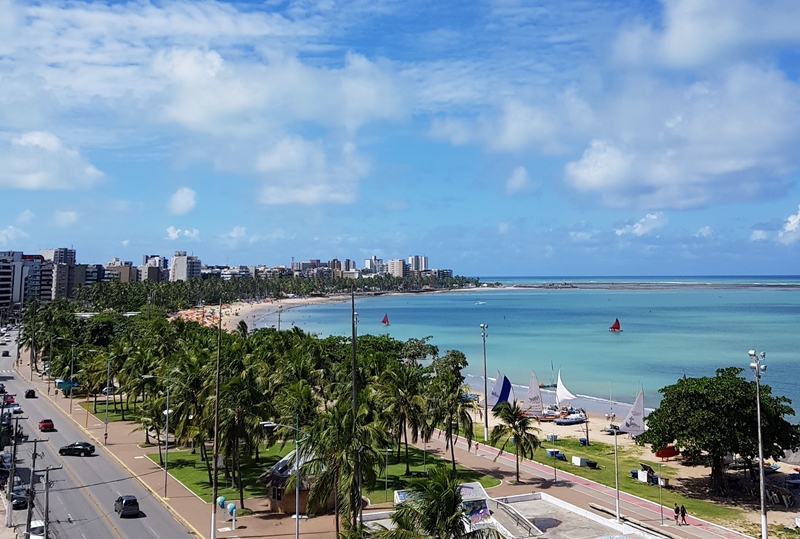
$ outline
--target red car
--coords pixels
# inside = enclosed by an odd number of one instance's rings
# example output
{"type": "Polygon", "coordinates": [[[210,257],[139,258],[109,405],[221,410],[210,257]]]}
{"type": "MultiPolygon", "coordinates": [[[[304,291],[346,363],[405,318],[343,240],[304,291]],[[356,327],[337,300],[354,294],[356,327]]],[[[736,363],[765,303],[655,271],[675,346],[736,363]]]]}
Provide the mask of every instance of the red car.
{"type": "Polygon", "coordinates": [[[50,419],[42,419],[39,423],[39,430],[42,431],[50,431],[55,430],[53,421],[50,419]]]}
{"type": "Polygon", "coordinates": [[[7,404],[14,403],[15,401],[14,397],[11,395],[8,394],[4,395],[4,402],[7,404]]]}

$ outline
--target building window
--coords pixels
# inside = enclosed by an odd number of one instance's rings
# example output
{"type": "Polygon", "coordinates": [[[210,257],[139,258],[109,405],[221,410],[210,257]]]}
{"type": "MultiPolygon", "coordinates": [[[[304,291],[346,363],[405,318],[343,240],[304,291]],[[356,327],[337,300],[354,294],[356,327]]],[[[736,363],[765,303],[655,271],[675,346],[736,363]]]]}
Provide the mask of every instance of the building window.
{"type": "Polygon", "coordinates": [[[277,501],[281,501],[282,499],[283,489],[275,487],[273,487],[272,490],[272,498],[277,501]]]}

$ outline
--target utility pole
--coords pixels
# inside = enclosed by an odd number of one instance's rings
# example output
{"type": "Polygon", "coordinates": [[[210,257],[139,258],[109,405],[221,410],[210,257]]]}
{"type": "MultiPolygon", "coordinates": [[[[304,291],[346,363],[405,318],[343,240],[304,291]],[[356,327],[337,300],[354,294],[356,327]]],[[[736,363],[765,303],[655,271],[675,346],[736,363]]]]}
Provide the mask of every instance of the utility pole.
{"type": "MultiPolygon", "coordinates": [[[[28,506],[26,522],[25,535],[26,537],[30,537],[30,531],[33,512],[33,506],[35,494],[34,487],[35,470],[36,458],[45,456],[42,454],[38,454],[36,450],[38,442],[46,442],[49,440],[46,439],[42,440],[33,440],[34,447],[31,454],[32,458],[31,469],[30,467],[31,472],[28,497],[28,506]]],[[[9,479],[13,482],[13,478],[9,479]]]]}
{"type": "Polygon", "coordinates": [[[44,537],[46,538],[50,537],[49,534],[49,492],[52,485],[49,478],[49,474],[51,470],[58,470],[62,469],[62,466],[54,468],[49,466],[44,470],[45,474],[44,482],[45,488],[45,500],[43,517],[44,523],[44,537]]]}
{"type": "Polygon", "coordinates": [[[7,483],[7,489],[6,496],[8,501],[7,505],[6,522],[6,527],[12,527],[12,503],[11,499],[13,490],[13,479],[16,474],[16,467],[15,465],[17,453],[17,437],[18,423],[19,419],[28,419],[16,417],[14,419],[15,423],[14,428],[11,434],[12,438],[12,455],[11,464],[9,472],[9,479],[7,483]]]}

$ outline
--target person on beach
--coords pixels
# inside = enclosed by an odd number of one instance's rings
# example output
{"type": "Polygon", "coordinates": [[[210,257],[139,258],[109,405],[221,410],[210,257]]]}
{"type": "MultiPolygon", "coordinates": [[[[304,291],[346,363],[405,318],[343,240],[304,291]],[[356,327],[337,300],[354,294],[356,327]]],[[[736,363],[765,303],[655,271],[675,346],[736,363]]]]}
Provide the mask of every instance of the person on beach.
{"type": "Polygon", "coordinates": [[[674,518],[676,525],[680,526],[679,520],[680,512],[679,506],[677,504],[674,504],[674,518]]]}
{"type": "Polygon", "coordinates": [[[688,525],[686,521],[686,510],[684,505],[681,505],[680,508],[681,524],[684,525],[688,525]]]}

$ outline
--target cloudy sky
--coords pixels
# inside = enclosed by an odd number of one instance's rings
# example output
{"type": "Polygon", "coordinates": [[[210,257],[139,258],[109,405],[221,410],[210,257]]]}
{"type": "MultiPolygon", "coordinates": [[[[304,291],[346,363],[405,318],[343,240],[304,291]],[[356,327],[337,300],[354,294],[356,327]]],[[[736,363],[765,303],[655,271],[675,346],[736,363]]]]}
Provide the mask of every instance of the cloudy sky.
{"type": "Polygon", "coordinates": [[[289,264],[292,259],[390,259],[423,253],[434,267],[448,267],[463,275],[688,275],[800,274],[800,4],[794,0],[535,1],[531,0],[266,0],[262,2],[171,1],[37,2],[0,1],[0,250],[35,252],[44,247],[74,246],[79,262],[104,263],[114,256],[140,263],[141,255],[188,250],[209,264],[289,264]]]}

